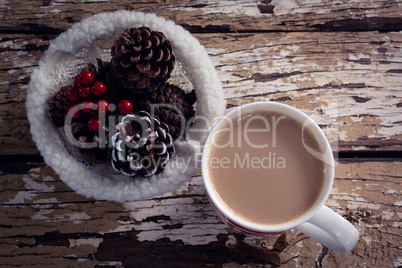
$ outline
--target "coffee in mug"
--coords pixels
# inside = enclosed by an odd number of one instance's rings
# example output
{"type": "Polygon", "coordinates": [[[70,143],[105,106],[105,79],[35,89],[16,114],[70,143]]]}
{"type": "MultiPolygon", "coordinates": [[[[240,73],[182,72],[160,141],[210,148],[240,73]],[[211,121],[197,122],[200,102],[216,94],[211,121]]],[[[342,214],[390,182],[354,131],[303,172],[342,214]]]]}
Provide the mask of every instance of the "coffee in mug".
{"type": "Polygon", "coordinates": [[[260,224],[278,224],[290,221],[302,215],[311,208],[322,191],[325,178],[324,174],[328,168],[324,162],[309,153],[303,144],[308,144],[315,150],[322,152],[323,148],[321,148],[308,128],[302,129],[302,124],[287,115],[276,112],[256,111],[241,114],[236,120],[225,120],[219,131],[213,135],[206,153],[208,166],[207,171],[212,183],[213,189],[229,210],[246,220],[260,224]],[[300,135],[303,129],[305,135],[300,135]]]}
{"type": "Polygon", "coordinates": [[[352,249],[358,240],[357,230],[347,221],[324,205],[332,186],[334,171],[334,162],[330,145],[318,125],[302,112],[287,105],[273,102],[256,102],[239,107],[231,111],[217,123],[207,139],[202,158],[202,170],[204,182],[210,202],[222,220],[237,231],[253,235],[266,235],[280,233],[295,227],[331,249],[345,253],[352,249]]]}

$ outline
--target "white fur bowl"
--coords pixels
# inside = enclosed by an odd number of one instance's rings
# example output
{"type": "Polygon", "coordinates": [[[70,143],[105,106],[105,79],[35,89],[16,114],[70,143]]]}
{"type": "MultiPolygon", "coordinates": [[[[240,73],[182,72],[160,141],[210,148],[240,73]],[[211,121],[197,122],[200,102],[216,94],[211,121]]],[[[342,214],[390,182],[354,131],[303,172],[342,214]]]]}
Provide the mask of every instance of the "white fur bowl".
{"type": "Polygon", "coordinates": [[[198,168],[203,144],[216,120],[223,115],[226,105],[221,84],[205,49],[191,34],[180,26],[155,15],[129,11],[118,11],[113,13],[103,13],[92,16],[73,26],[54,40],[39,62],[39,66],[33,71],[29,85],[26,105],[32,136],[46,163],[55,170],[62,180],[77,193],[93,198],[120,202],[140,200],[176,190],[190,178],[198,168]],[[166,169],[160,174],[147,178],[140,178],[134,179],[124,176],[118,179],[112,178],[105,170],[104,164],[90,168],[73,155],[67,151],[48,115],[48,108],[47,101],[60,87],[67,78],[71,79],[73,73],[69,70],[68,63],[70,59],[75,64],[87,64],[80,57],[83,50],[93,60],[97,55],[96,43],[100,40],[108,40],[121,33],[128,28],[144,26],[164,33],[167,39],[171,41],[177,58],[190,78],[196,92],[197,99],[196,120],[189,130],[188,139],[175,141],[176,155],[169,163],[166,169]]]}

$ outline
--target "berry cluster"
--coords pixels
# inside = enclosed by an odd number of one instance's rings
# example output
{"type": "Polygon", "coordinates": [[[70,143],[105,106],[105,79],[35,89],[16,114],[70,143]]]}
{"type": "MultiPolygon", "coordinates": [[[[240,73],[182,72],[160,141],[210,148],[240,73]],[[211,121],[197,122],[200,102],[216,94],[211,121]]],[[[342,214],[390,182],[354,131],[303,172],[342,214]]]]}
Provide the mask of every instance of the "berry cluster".
{"type": "Polygon", "coordinates": [[[104,97],[107,90],[105,85],[103,82],[99,81],[94,82],[94,74],[88,70],[82,70],[74,79],[74,86],[69,89],[66,94],[67,99],[73,104],[69,107],[68,116],[74,120],[79,120],[81,119],[87,121],[88,129],[93,132],[98,132],[100,124],[99,119],[99,114],[107,114],[110,110],[110,104],[104,97]]]}
{"type": "MultiPolygon", "coordinates": [[[[98,132],[102,122],[100,122],[99,115],[107,115],[110,111],[110,104],[106,99],[107,88],[103,82],[99,81],[94,82],[94,74],[88,70],[82,70],[74,79],[74,86],[69,89],[66,94],[67,99],[72,103],[67,114],[72,120],[79,121],[86,121],[88,129],[93,132],[98,132]]],[[[118,111],[124,115],[129,114],[133,109],[133,104],[128,100],[121,100],[118,105],[118,111]]]]}

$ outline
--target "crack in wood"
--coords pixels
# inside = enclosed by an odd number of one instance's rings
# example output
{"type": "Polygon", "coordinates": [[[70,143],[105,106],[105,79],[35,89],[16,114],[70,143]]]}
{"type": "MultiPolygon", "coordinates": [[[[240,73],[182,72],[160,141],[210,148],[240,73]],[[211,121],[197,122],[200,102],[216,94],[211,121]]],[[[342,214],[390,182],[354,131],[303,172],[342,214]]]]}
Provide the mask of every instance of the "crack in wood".
{"type": "Polygon", "coordinates": [[[161,221],[167,221],[171,219],[170,216],[162,215],[158,215],[154,216],[151,216],[146,218],[141,221],[144,222],[152,222],[157,223],[161,221]]]}
{"type": "Polygon", "coordinates": [[[356,96],[350,96],[358,103],[364,103],[370,100],[371,100],[371,98],[367,98],[356,96]]]}
{"type": "Polygon", "coordinates": [[[185,23],[179,23],[179,25],[183,27],[183,28],[192,33],[227,33],[231,31],[230,29],[230,25],[229,24],[215,25],[205,25],[207,26],[192,25],[185,23]]]}
{"type": "Polygon", "coordinates": [[[322,246],[322,250],[320,254],[317,259],[318,265],[317,264],[318,268],[322,268],[323,266],[322,261],[323,263],[323,259],[328,255],[328,248],[324,246],[322,246]]]}
{"type": "Polygon", "coordinates": [[[311,27],[324,31],[373,31],[378,30],[384,32],[394,31],[398,31],[402,30],[402,18],[398,17],[366,17],[361,19],[354,19],[352,18],[328,21],[322,24],[315,24],[311,27]]]}
{"type": "Polygon", "coordinates": [[[294,256],[287,260],[282,262],[281,264],[286,264],[295,259],[297,259],[301,256],[298,254],[294,256]]]}
{"type": "Polygon", "coordinates": [[[295,72],[283,73],[272,73],[268,74],[254,73],[251,77],[251,79],[253,79],[257,82],[265,83],[266,82],[273,81],[279,79],[285,78],[296,75],[303,74],[303,72],[299,71],[293,71],[295,72]]]}
{"type": "Polygon", "coordinates": [[[295,241],[287,247],[287,250],[289,250],[295,246],[297,244],[303,241],[303,240],[310,239],[310,238],[302,233],[299,234],[304,236],[302,238],[295,241]]]}

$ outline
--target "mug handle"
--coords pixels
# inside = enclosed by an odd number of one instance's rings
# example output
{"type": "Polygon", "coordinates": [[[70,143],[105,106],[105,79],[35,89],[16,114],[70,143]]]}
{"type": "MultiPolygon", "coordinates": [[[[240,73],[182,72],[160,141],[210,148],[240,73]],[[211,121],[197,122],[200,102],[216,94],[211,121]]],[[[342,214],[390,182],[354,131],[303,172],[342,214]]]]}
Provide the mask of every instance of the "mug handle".
{"type": "Polygon", "coordinates": [[[303,223],[295,228],[312,238],[326,247],[341,253],[347,253],[354,248],[359,238],[359,234],[356,228],[349,222],[341,216],[326,206],[323,206],[317,213],[306,222],[303,223]]]}

